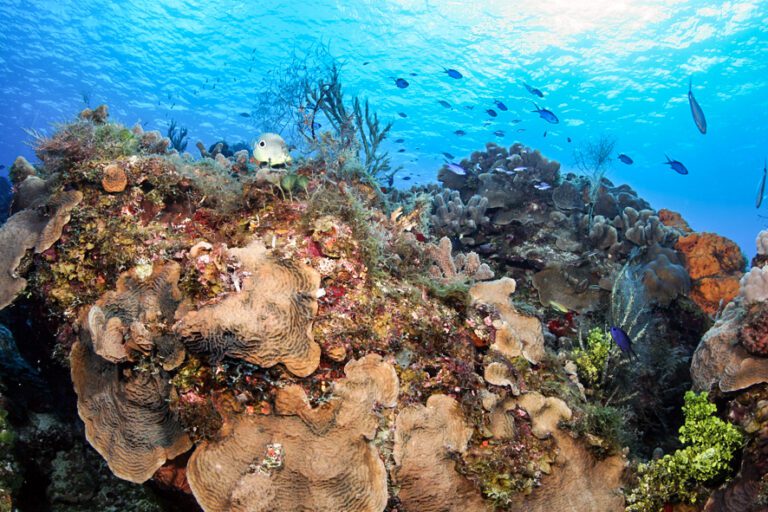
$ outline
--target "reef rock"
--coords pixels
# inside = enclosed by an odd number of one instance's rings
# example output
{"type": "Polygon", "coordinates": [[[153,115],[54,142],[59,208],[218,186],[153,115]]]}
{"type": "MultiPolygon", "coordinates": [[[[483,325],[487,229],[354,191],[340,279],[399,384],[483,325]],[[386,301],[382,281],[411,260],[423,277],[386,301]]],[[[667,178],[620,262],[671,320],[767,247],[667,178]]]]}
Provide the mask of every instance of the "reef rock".
{"type": "Polygon", "coordinates": [[[711,233],[694,233],[677,239],[676,249],[683,254],[684,264],[692,280],[691,298],[707,313],[714,314],[737,295],[739,288],[739,280],[746,264],[745,259],[739,247],[733,242],[721,236],[711,233]]]}

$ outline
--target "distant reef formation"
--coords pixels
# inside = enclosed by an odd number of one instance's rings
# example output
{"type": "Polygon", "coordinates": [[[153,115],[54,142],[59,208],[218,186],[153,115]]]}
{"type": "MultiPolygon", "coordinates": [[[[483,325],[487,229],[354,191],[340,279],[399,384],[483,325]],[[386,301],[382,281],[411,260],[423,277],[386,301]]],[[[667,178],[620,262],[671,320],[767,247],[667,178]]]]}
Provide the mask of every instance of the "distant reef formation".
{"type": "Polygon", "coordinates": [[[768,508],[768,232],[758,235],[758,254],[750,268],[736,245],[717,234],[694,232],[676,212],[655,210],[627,185],[615,185],[603,176],[562,175],[558,163],[519,143],[507,148],[493,144],[438,172],[439,183],[405,191],[383,187],[349,149],[350,139],[329,133],[315,142],[316,155],[276,169],[254,161],[245,147],[231,154],[200,144],[200,159],[178,151],[168,137],[111,122],[104,105],[34,141],[39,164],[18,158],[9,172],[13,195],[0,240],[0,511],[41,510],[422,512],[455,511],[756,511],[768,508]],[[631,355],[613,341],[618,329],[632,341],[631,355]]]}

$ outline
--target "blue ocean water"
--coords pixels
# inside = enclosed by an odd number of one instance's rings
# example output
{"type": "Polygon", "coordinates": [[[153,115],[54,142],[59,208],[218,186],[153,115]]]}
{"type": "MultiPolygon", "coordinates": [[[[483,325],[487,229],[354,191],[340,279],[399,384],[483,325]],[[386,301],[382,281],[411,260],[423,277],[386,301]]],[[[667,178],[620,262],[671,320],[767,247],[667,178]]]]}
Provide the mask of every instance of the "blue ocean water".
{"type": "Polygon", "coordinates": [[[189,129],[191,141],[252,140],[259,134],[258,119],[239,115],[251,111],[272,71],[284,69],[293,52],[324,43],[342,64],[342,80],[348,94],[366,96],[383,119],[394,121],[389,144],[394,163],[405,166],[395,183],[402,187],[434,181],[445,151],[461,159],[490,141],[508,145],[518,140],[561,162],[565,171],[574,168],[573,150],[587,140],[605,135],[617,138],[617,151],[633,157],[631,167],[616,160],[607,176],[616,183],[628,183],[655,207],[680,211],[696,231],[715,231],[736,240],[750,256],[754,251],[754,236],[768,221],[768,202],[758,211],[754,199],[768,149],[768,1],[556,0],[545,2],[494,0],[481,2],[408,0],[283,2],[203,1],[127,2],[4,0],[0,5],[0,163],[8,167],[18,154],[33,158],[27,130],[51,131],[51,124],[72,119],[85,105],[109,104],[113,120],[165,131],[171,118],[189,129]],[[708,120],[708,132],[702,136],[693,122],[687,99],[689,79],[708,120]],[[558,114],[559,125],[549,124],[533,112],[534,101],[558,114]],[[691,174],[679,175],[664,164],[665,155],[685,163],[691,174]],[[522,82],[542,90],[543,99],[529,94],[522,82]],[[443,68],[457,69],[464,78],[452,79],[443,68]],[[406,78],[409,88],[397,88],[394,78],[406,78]],[[493,103],[498,99],[509,108],[503,112],[493,103]]]}

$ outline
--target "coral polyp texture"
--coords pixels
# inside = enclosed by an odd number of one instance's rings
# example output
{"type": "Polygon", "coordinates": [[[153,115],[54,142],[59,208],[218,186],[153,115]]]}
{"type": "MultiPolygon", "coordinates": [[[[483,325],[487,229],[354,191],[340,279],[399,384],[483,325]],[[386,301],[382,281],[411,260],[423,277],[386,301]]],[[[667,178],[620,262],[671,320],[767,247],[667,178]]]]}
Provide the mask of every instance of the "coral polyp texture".
{"type": "MultiPolygon", "coordinates": [[[[0,309],[9,333],[0,344],[0,461],[0,489],[23,510],[57,510],[72,486],[78,510],[104,509],[104,496],[115,496],[122,510],[395,512],[624,510],[624,495],[649,491],[635,469],[658,447],[675,451],[684,392],[692,386],[710,391],[749,437],[743,449],[743,472],[716,492],[709,481],[697,483],[696,494],[727,505],[750,493],[763,477],[768,373],[765,268],[758,265],[742,277],[744,261],[726,240],[692,232],[678,215],[654,210],[627,185],[560,172],[560,164],[519,143],[505,148],[491,143],[438,173],[443,184],[393,191],[388,160],[376,149],[388,131],[358,103],[354,115],[337,104],[339,125],[358,115],[353,133],[318,133],[310,155],[263,166],[251,158],[250,147],[218,141],[198,144],[200,159],[183,152],[183,130],[147,131],[110,122],[107,107],[92,109],[35,142],[36,164],[17,158],[9,175],[15,191],[10,217],[0,229],[0,309]],[[624,329],[633,342],[631,359],[608,334],[611,326],[624,329]],[[146,503],[149,488],[167,505],[146,503]],[[355,144],[358,130],[365,130],[366,145],[355,144]],[[24,478],[14,478],[4,468],[18,468],[24,478]]],[[[317,93],[341,95],[338,89],[320,83],[317,93]]],[[[685,497],[666,496],[671,505],[685,497]]]]}
{"type": "Polygon", "coordinates": [[[387,481],[385,467],[372,443],[378,427],[374,405],[392,407],[397,403],[398,385],[395,369],[376,355],[369,355],[361,359],[350,361],[345,367],[346,377],[336,381],[329,400],[313,409],[308,403],[308,397],[299,385],[280,389],[275,399],[275,414],[239,418],[231,425],[226,425],[221,439],[199,445],[190,460],[187,472],[191,487],[204,511],[230,511],[306,510],[350,512],[383,510],[387,501],[387,481]]]}
{"type": "Polygon", "coordinates": [[[320,274],[310,267],[289,261],[282,261],[270,256],[261,241],[254,241],[245,248],[229,250],[229,254],[239,261],[246,275],[239,291],[233,292],[216,304],[187,312],[177,324],[175,330],[191,350],[206,352],[219,359],[225,356],[238,358],[267,368],[281,362],[294,374],[301,377],[309,376],[319,366],[320,348],[313,338],[312,322],[318,308],[317,300],[320,296],[320,274]]]}
{"type": "Polygon", "coordinates": [[[72,379],[78,398],[78,412],[85,425],[86,438],[107,462],[114,474],[121,478],[138,483],[146,481],[167,461],[189,450],[192,443],[176,417],[169,410],[168,401],[171,389],[168,375],[162,371],[151,373],[133,370],[123,371],[116,365],[101,359],[85,341],[74,343],[70,356],[72,379]]]}

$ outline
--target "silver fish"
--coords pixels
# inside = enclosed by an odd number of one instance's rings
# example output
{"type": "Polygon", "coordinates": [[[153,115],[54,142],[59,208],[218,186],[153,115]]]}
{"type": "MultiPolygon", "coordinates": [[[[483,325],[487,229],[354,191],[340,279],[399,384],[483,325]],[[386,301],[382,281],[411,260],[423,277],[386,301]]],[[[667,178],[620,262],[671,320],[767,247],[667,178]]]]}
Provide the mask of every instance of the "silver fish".
{"type": "Polygon", "coordinates": [[[444,164],[447,169],[454,173],[458,175],[466,175],[466,171],[459,165],[455,163],[451,162],[449,163],[444,164]]]}
{"type": "Polygon", "coordinates": [[[768,160],[764,163],[764,167],[763,174],[761,180],[759,184],[756,202],[756,208],[760,208],[765,195],[766,178],[768,174],[768,160]]]}
{"type": "Polygon", "coordinates": [[[544,182],[542,182],[535,185],[533,186],[538,190],[543,191],[551,188],[553,187],[549,184],[544,182]]]}
{"type": "Polygon", "coordinates": [[[692,92],[692,78],[689,78],[689,86],[688,97],[692,115],[695,123],[697,127],[702,134],[706,134],[707,128],[707,123],[702,109],[696,100],[692,92]]]}
{"type": "Polygon", "coordinates": [[[522,172],[527,170],[528,168],[524,166],[520,166],[522,167],[517,167],[512,170],[515,172],[522,172]]]}

